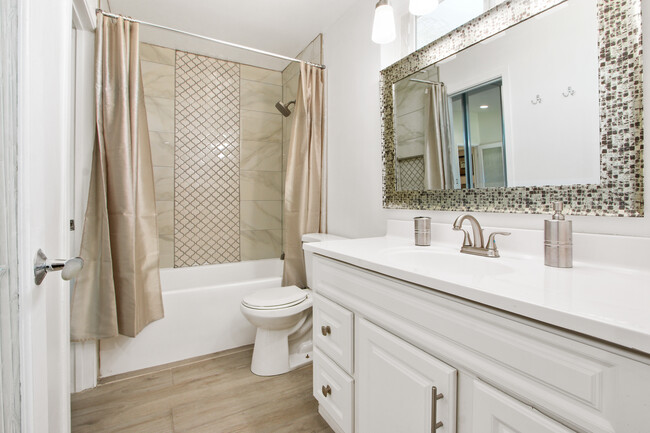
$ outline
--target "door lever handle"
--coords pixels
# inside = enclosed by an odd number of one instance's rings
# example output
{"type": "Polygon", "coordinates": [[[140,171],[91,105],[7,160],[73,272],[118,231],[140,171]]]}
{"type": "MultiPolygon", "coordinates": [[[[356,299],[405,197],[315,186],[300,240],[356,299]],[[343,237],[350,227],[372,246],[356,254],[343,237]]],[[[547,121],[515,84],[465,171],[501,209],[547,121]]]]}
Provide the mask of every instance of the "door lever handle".
{"type": "Polygon", "coordinates": [[[40,285],[44,279],[48,272],[62,271],[61,278],[67,281],[76,277],[82,269],[84,265],[84,261],[81,257],[77,257],[66,260],[49,260],[42,250],[40,248],[36,254],[34,260],[34,280],[36,285],[40,285]]]}

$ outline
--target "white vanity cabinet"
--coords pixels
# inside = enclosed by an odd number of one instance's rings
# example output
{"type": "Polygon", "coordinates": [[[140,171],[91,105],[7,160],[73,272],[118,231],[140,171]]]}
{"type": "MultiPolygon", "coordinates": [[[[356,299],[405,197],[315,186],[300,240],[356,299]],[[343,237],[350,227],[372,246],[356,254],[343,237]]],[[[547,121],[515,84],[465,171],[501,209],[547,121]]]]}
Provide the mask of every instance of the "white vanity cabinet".
{"type": "Polygon", "coordinates": [[[357,390],[356,411],[358,431],[380,433],[408,432],[412,433],[451,432],[456,431],[456,370],[443,362],[407,343],[364,319],[357,319],[355,346],[357,363],[356,386],[357,390]]]}
{"type": "Polygon", "coordinates": [[[315,256],[313,265],[314,315],[314,396],[319,400],[319,411],[334,430],[340,433],[431,433],[570,433],[650,433],[650,356],[631,351],[443,293],[322,256],[315,256]]]}
{"type": "Polygon", "coordinates": [[[476,380],[474,384],[474,392],[472,420],[474,431],[488,433],[569,433],[573,431],[531,408],[488,385],[476,380]]]}

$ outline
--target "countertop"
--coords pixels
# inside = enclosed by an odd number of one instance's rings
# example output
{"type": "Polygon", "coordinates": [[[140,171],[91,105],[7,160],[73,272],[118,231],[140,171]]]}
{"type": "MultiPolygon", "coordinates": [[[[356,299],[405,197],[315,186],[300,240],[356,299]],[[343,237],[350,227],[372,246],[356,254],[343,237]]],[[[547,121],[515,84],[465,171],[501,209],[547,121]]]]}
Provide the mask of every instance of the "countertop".
{"type": "Polygon", "coordinates": [[[415,247],[412,239],[396,236],[381,237],[303,244],[305,250],[379,273],[502,310],[629,348],[650,355],[650,272],[644,270],[610,267],[594,264],[574,262],[574,268],[562,269],[544,266],[542,258],[511,254],[501,251],[502,258],[488,258],[461,254],[458,249],[449,245],[439,245],[428,247],[415,247]],[[421,256],[426,260],[395,260],[402,250],[421,256]],[[445,255],[445,264],[436,266],[436,260],[427,261],[429,253],[445,255]],[[459,266],[448,266],[456,260],[459,266]]]}

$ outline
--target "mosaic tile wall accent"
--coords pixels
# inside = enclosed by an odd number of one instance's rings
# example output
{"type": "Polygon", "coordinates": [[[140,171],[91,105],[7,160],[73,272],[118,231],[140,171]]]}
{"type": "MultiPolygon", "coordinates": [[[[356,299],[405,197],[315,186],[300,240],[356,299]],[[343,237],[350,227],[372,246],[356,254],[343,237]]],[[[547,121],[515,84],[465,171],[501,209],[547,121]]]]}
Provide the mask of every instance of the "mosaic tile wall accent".
{"type": "Polygon", "coordinates": [[[240,64],[184,52],[176,51],[175,119],[176,123],[174,179],[175,195],[175,267],[232,262],[240,261],[240,187],[239,183],[240,135],[240,64]]]}
{"type": "Polygon", "coordinates": [[[398,161],[399,182],[398,189],[403,190],[424,190],[424,176],[425,172],[424,165],[424,156],[417,156],[419,157],[406,158],[398,161]]]}
{"type": "Polygon", "coordinates": [[[564,202],[567,213],[575,215],[616,216],[643,216],[643,114],[641,8],[641,0],[598,0],[599,38],[599,60],[601,139],[601,185],[570,185],[566,186],[497,188],[441,191],[396,191],[394,132],[393,84],[419,70],[565,1],[561,0],[509,0],[383,70],[380,79],[383,151],[383,203],[385,208],[447,210],[522,213],[549,213],[552,201],[560,200],[564,202]]]}

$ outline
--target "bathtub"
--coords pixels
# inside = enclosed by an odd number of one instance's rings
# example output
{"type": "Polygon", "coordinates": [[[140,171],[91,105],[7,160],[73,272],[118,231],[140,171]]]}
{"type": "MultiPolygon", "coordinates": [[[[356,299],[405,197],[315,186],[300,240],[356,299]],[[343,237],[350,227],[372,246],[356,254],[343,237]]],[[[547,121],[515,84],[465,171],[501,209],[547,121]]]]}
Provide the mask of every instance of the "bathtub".
{"type": "Polygon", "coordinates": [[[278,259],[267,259],[234,263],[160,270],[165,317],[149,325],[135,338],[121,336],[100,341],[100,378],[195,357],[254,343],[256,329],[240,313],[240,303],[243,297],[257,290],[281,285],[282,261],[278,259]]]}

